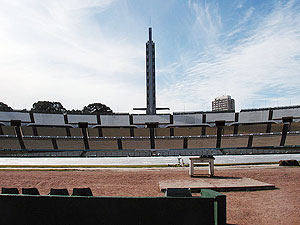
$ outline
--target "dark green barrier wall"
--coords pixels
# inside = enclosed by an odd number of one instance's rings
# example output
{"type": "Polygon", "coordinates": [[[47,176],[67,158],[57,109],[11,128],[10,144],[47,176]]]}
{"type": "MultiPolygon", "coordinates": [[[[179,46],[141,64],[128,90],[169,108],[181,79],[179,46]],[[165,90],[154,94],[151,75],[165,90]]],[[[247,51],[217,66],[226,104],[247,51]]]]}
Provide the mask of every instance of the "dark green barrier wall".
{"type": "Polygon", "coordinates": [[[206,198],[213,198],[215,199],[214,206],[214,211],[215,225],[219,224],[226,224],[226,196],[215,191],[208,189],[201,189],[201,197],[206,198]]]}
{"type": "Polygon", "coordinates": [[[116,225],[120,224],[167,225],[182,225],[207,224],[211,225],[215,223],[214,218],[214,198],[201,198],[197,197],[187,198],[171,198],[166,197],[148,198],[104,197],[73,197],[51,196],[5,195],[0,195],[0,224],[37,225],[74,225],[78,224],[82,225],[95,224],[116,225]]]}

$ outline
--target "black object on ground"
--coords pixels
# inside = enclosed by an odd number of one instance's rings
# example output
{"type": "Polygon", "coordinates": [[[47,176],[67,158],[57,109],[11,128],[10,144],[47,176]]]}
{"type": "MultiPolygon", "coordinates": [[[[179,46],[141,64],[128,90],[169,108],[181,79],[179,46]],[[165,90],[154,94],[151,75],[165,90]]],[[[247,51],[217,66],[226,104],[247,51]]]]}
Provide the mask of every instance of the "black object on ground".
{"type": "Polygon", "coordinates": [[[40,194],[37,188],[22,188],[22,194],[31,195],[40,195],[40,194]]]}
{"type": "Polygon", "coordinates": [[[279,166],[299,166],[299,162],[296,160],[280,160],[279,162],[279,166]]]}
{"type": "Polygon", "coordinates": [[[3,188],[2,186],[2,192],[0,193],[5,194],[19,194],[19,190],[16,188],[3,188]]]}
{"type": "Polygon", "coordinates": [[[90,188],[73,188],[73,191],[72,196],[93,196],[92,192],[90,188]]]}
{"type": "Polygon", "coordinates": [[[51,188],[50,191],[49,195],[64,195],[68,196],[69,194],[68,190],[66,189],[59,189],[51,188]]]}
{"type": "Polygon", "coordinates": [[[191,192],[189,188],[167,188],[165,194],[166,197],[192,197],[192,196],[191,192]]]}

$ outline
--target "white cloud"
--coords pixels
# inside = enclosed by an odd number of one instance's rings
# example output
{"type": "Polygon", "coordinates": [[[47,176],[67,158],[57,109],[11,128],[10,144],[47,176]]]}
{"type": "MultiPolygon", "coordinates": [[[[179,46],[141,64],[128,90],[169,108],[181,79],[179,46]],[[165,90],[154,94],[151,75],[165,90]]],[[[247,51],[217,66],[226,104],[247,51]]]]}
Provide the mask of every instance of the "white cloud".
{"type": "MultiPolygon", "coordinates": [[[[299,58],[300,54],[300,22],[299,5],[292,1],[287,4],[279,5],[274,7],[273,11],[261,20],[256,22],[256,27],[248,37],[239,40],[234,43],[226,43],[220,46],[217,42],[216,47],[211,55],[212,48],[207,48],[204,52],[197,54],[197,58],[186,59],[187,64],[181,66],[183,69],[180,79],[172,83],[162,91],[162,102],[169,102],[172,109],[181,111],[184,105],[187,110],[210,110],[212,98],[225,94],[229,94],[236,99],[237,108],[258,107],[283,105],[296,104],[300,104],[300,92],[298,87],[300,82],[300,74],[299,70],[300,62],[299,58]]],[[[196,10],[199,16],[203,17],[202,11],[206,11],[209,7],[198,4],[197,8],[202,6],[202,10],[196,10]]],[[[244,21],[248,20],[254,10],[250,8],[245,14],[244,21]]],[[[238,28],[244,24],[239,23],[238,28]]],[[[203,27],[202,22],[198,26],[203,27]]],[[[207,15],[212,14],[207,11],[207,15]]],[[[195,20],[199,21],[197,17],[195,20]]]]}
{"type": "MultiPolygon", "coordinates": [[[[41,100],[60,101],[67,108],[80,108],[92,102],[101,102],[111,106],[114,110],[129,111],[128,107],[133,107],[137,104],[144,104],[142,97],[135,103],[128,103],[129,96],[136,92],[139,96],[143,90],[132,85],[140,80],[139,74],[144,75],[144,50],[141,46],[131,43],[121,35],[117,37],[108,35],[102,29],[105,24],[99,26],[98,21],[93,18],[111,8],[115,1],[111,0],[96,1],[92,0],[81,1],[69,0],[64,1],[54,0],[8,1],[2,0],[0,10],[0,76],[2,85],[1,96],[1,101],[5,102],[15,108],[30,108],[35,101],[41,100]]],[[[139,43],[144,46],[143,42],[139,43]]]]}

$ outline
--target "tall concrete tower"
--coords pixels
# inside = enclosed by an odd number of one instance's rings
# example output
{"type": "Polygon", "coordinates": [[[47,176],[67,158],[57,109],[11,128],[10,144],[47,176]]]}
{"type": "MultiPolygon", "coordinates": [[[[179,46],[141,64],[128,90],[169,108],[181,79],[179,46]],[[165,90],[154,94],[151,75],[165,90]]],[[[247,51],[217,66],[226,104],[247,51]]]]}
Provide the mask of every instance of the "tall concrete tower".
{"type": "Polygon", "coordinates": [[[149,31],[149,39],[146,43],[146,102],[147,107],[145,108],[133,108],[133,110],[141,110],[145,111],[146,109],[146,114],[149,115],[155,115],[157,110],[171,110],[168,108],[157,108],[156,105],[156,98],[155,77],[155,44],[152,40],[152,29],[150,26],[149,31]]]}
{"type": "Polygon", "coordinates": [[[149,31],[149,39],[146,44],[146,82],[147,94],[146,99],[147,103],[146,114],[151,115],[155,115],[156,113],[156,98],[155,79],[155,44],[152,40],[152,29],[150,26],[149,31]]]}

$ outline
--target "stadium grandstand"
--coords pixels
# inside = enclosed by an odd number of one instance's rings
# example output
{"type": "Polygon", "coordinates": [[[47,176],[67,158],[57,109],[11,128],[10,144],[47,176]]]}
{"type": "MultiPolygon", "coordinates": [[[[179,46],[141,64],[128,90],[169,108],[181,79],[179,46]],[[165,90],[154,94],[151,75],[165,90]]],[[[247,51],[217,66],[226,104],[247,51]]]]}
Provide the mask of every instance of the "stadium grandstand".
{"type": "Polygon", "coordinates": [[[297,153],[300,145],[300,105],[291,107],[285,107],[242,110],[238,112],[192,112],[148,115],[142,114],[80,114],[52,114],[14,111],[10,112],[0,112],[0,156],[138,156],[171,155],[240,154],[275,153],[297,153]]]}

